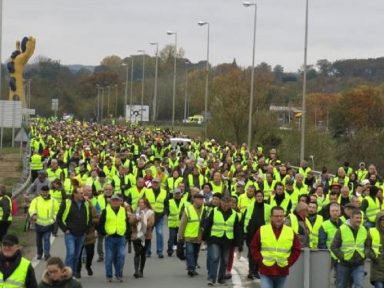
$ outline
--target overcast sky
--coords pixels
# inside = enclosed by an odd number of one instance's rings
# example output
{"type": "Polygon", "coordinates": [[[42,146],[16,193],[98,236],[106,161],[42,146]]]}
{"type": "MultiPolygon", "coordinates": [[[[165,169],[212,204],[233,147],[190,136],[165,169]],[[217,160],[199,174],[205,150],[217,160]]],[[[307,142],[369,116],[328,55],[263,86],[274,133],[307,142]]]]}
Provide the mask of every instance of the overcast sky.
{"type": "MultiPolygon", "coordinates": [[[[145,49],[148,54],[154,54],[154,49],[148,42],[158,42],[161,47],[174,42],[174,37],[165,35],[167,30],[178,31],[178,45],[184,48],[187,57],[193,62],[206,59],[206,49],[207,27],[196,25],[199,20],[209,21],[210,25],[210,62],[215,65],[220,63],[231,62],[235,57],[239,65],[248,66],[252,61],[253,25],[254,9],[243,7],[240,0],[3,0],[2,59],[4,63],[15,48],[15,41],[26,35],[34,36],[37,40],[35,56],[42,55],[59,61],[63,64],[77,64],[98,65],[104,56],[115,54],[121,57],[137,54],[137,49],[145,49]]],[[[318,59],[334,60],[352,58],[371,58],[384,56],[384,0],[309,0],[309,26],[308,63],[315,64],[318,59]]],[[[303,63],[305,0],[257,0],[258,7],[255,63],[266,62],[273,66],[280,63],[287,71],[296,71],[303,63]]]]}

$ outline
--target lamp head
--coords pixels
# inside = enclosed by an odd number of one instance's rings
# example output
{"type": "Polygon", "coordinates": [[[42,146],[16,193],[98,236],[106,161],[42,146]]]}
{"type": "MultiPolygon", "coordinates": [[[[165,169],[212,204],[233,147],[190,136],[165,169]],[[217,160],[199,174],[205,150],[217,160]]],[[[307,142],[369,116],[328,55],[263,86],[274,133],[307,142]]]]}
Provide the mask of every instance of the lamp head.
{"type": "Polygon", "coordinates": [[[203,26],[209,23],[205,21],[199,21],[197,24],[201,26],[203,26]]]}
{"type": "Polygon", "coordinates": [[[245,1],[242,3],[244,7],[249,7],[255,5],[255,3],[252,3],[250,2],[245,1]]]}
{"type": "Polygon", "coordinates": [[[168,34],[166,35],[172,35],[176,33],[177,32],[170,31],[165,32],[168,34]]]}

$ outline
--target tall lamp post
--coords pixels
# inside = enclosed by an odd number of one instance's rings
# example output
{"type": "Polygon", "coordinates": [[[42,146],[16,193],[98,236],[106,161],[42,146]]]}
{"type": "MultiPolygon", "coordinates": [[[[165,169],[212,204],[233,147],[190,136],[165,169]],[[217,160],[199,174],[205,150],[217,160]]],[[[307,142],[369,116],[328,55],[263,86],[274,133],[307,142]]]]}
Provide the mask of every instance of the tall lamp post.
{"type": "Polygon", "coordinates": [[[105,87],[100,87],[101,91],[101,111],[100,115],[101,113],[100,120],[101,124],[102,124],[104,115],[104,93],[105,87]]]}
{"type": "Polygon", "coordinates": [[[129,72],[129,65],[126,63],[121,63],[123,64],[121,65],[126,67],[126,77],[125,86],[124,103],[124,110],[123,114],[126,121],[127,119],[127,109],[128,95],[128,88],[129,72]]]}
{"type": "Polygon", "coordinates": [[[157,91],[158,73],[158,43],[156,42],[151,42],[150,45],[155,45],[156,47],[156,54],[155,71],[155,76],[154,89],[154,93],[152,113],[152,121],[154,122],[156,121],[157,105],[157,91]]]}
{"type": "Polygon", "coordinates": [[[130,107],[129,111],[130,111],[129,119],[130,123],[132,119],[132,113],[133,97],[133,80],[134,68],[133,64],[134,66],[134,60],[132,55],[131,58],[131,73],[130,90],[130,107]]]}
{"type": "Polygon", "coordinates": [[[141,52],[143,56],[142,69],[142,85],[141,98],[140,117],[140,121],[143,122],[143,109],[144,93],[144,89],[145,71],[145,50],[138,50],[138,52],[141,52]]]}
{"type": "Polygon", "coordinates": [[[176,72],[177,54],[177,32],[169,31],[167,31],[167,35],[174,35],[175,37],[175,46],[174,63],[173,82],[173,88],[172,107],[172,129],[174,129],[175,113],[175,107],[176,89],[176,72]]]}
{"type": "Polygon", "coordinates": [[[304,161],[305,143],[305,125],[306,107],[305,100],[306,96],[306,92],[307,70],[307,54],[308,32],[308,0],[306,0],[305,21],[305,26],[304,53],[304,57],[303,78],[303,85],[302,106],[301,127],[301,134],[300,155],[300,162],[304,161]]]}
{"type": "Polygon", "coordinates": [[[250,99],[249,103],[248,132],[248,137],[247,141],[248,149],[251,150],[252,130],[252,122],[253,108],[254,88],[254,68],[255,54],[256,34],[256,30],[257,10],[257,6],[256,2],[250,3],[252,2],[243,2],[243,6],[248,7],[254,6],[254,19],[253,40],[252,61],[251,80],[250,99]]]}
{"type": "Polygon", "coordinates": [[[206,70],[205,89],[204,108],[204,134],[206,140],[207,138],[207,128],[208,120],[207,122],[208,107],[209,81],[209,56],[210,36],[210,26],[209,22],[204,21],[200,21],[199,20],[198,25],[202,26],[206,25],[207,27],[207,51],[206,70]]]}
{"type": "Polygon", "coordinates": [[[97,123],[99,123],[100,117],[100,88],[99,84],[96,84],[97,92],[97,102],[96,117],[97,123]]]}
{"type": "Polygon", "coordinates": [[[116,119],[117,117],[117,108],[118,104],[117,106],[118,98],[118,86],[119,85],[115,84],[115,110],[114,114],[116,119]]]}

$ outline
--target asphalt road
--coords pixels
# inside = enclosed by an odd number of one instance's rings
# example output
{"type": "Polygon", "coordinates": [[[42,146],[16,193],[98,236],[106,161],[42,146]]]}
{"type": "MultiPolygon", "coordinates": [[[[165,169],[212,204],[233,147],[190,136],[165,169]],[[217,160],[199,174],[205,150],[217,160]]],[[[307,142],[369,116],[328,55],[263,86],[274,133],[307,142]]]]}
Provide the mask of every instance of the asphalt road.
{"type": "MultiPolygon", "coordinates": [[[[157,258],[155,251],[155,239],[152,239],[152,257],[147,259],[146,266],[144,272],[144,278],[136,279],[133,276],[133,254],[126,254],[126,259],[124,269],[124,283],[113,282],[111,283],[106,283],[104,263],[100,263],[96,262],[97,256],[95,252],[94,262],[92,267],[94,272],[94,276],[88,276],[85,269],[83,268],[80,280],[84,288],[96,288],[109,286],[132,287],[142,288],[153,287],[157,287],[161,288],[172,287],[192,288],[201,287],[207,287],[206,255],[206,251],[200,251],[199,262],[201,267],[196,271],[200,274],[196,277],[190,278],[187,274],[186,267],[184,261],[180,261],[176,256],[170,257],[166,256],[162,259],[157,258]]],[[[258,281],[250,281],[246,279],[247,272],[247,263],[245,258],[241,257],[236,257],[233,272],[233,279],[228,281],[226,285],[222,285],[216,284],[217,287],[234,287],[238,288],[245,287],[259,287],[258,281]]],[[[65,258],[65,253],[64,236],[61,232],[58,237],[54,238],[51,253],[52,256],[57,256],[65,258]]],[[[39,281],[45,268],[45,261],[37,261],[35,260],[31,262],[35,265],[36,276],[39,281]]],[[[167,229],[164,229],[165,241],[168,237],[167,229]]]]}

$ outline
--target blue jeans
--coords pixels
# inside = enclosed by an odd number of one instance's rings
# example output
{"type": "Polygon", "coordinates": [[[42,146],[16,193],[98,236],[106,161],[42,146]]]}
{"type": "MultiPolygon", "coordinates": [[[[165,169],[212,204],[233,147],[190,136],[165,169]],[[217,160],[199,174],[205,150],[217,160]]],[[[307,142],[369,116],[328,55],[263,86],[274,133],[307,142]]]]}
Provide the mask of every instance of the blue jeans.
{"type": "Polygon", "coordinates": [[[123,270],[125,261],[125,244],[126,242],[125,237],[116,237],[106,236],[104,242],[105,240],[105,262],[106,278],[113,278],[112,264],[114,266],[115,272],[115,276],[121,278],[123,274],[123,270]]]}
{"type": "Polygon", "coordinates": [[[336,273],[336,287],[339,288],[348,288],[350,280],[352,279],[354,286],[354,288],[363,288],[364,286],[364,265],[354,266],[351,267],[345,266],[339,263],[337,266],[336,273]]]}
{"type": "Polygon", "coordinates": [[[158,255],[162,255],[163,253],[163,245],[164,247],[163,238],[163,231],[164,217],[163,217],[156,223],[155,227],[156,233],[156,251],[158,255]]]}
{"type": "Polygon", "coordinates": [[[384,282],[374,282],[374,287],[377,288],[384,288],[384,282]]]}
{"type": "Polygon", "coordinates": [[[186,242],[186,260],[187,270],[190,271],[195,271],[197,264],[198,256],[200,249],[200,243],[198,243],[186,242]]]}
{"type": "Polygon", "coordinates": [[[223,280],[225,275],[227,265],[228,261],[230,247],[225,246],[216,244],[209,244],[208,247],[210,261],[209,259],[210,264],[208,277],[211,281],[216,282],[216,280],[223,280]]]}
{"type": "Polygon", "coordinates": [[[43,227],[42,231],[39,231],[38,226],[40,225],[36,224],[36,238],[37,254],[38,256],[42,256],[44,252],[44,256],[49,258],[50,254],[50,239],[52,228],[52,226],[48,227],[48,228],[41,226],[42,227],[43,227]]]}
{"type": "Polygon", "coordinates": [[[177,238],[178,228],[169,228],[169,235],[168,244],[168,248],[167,250],[168,254],[173,254],[173,245],[177,245],[177,238]]]}
{"type": "Polygon", "coordinates": [[[260,282],[261,288],[283,288],[287,277],[285,276],[277,277],[279,276],[268,276],[261,274],[260,275],[260,282]]]}
{"type": "MultiPolygon", "coordinates": [[[[85,235],[80,236],[76,236],[70,233],[65,233],[65,240],[66,252],[65,265],[68,266],[74,271],[77,271],[78,263],[80,259],[81,250],[84,244],[85,236],[85,235]]],[[[76,277],[76,273],[74,272],[74,273],[76,277]]]]}

